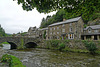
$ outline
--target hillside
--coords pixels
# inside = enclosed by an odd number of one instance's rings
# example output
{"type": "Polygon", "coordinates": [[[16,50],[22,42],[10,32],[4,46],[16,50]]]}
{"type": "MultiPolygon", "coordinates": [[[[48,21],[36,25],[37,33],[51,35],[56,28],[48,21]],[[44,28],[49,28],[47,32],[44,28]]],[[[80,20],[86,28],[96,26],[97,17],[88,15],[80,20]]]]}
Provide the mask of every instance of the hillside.
{"type": "Polygon", "coordinates": [[[95,0],[97,1],[93,0],[83,0],[85,1],[80,4],[77,5],[79,6],[74,7],[71,9],[66,9],[68,8],[64,9],[64,8],[58,10],[56,14],[52,16],[48,16],[45,18],[43,18],[41,23],[40,28],[42,28],[46,27],[51,24],[54,23],[62,21],[63,19],[67,19],[65,20],[69,19],[81,16],[85,24],[88,25],[90,24],[91,25],[100,23],[98,22],[100,19],[100,4],[100,0],[95,0]],[[95,20],[99,19],[98,21],[97,21],[95,20]]]}

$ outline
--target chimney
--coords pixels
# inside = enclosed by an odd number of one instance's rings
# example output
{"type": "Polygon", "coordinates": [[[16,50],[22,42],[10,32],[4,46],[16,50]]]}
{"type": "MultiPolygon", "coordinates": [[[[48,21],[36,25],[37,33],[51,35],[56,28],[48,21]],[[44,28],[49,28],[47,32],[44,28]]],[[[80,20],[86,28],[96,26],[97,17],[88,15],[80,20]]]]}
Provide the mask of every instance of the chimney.
{"type": "Polygon", "coordinates": [[[65,17],[63,20],[64,21],[66,21],[65,17]]]}

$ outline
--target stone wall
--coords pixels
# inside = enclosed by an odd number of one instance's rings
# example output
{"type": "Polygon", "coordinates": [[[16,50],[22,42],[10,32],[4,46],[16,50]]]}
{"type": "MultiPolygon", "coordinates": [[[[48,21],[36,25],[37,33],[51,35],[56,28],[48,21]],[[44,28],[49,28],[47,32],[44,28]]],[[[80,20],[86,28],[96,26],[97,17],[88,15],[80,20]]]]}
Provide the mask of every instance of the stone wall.
{"type": "MultiPolygon", "coordinates": [[[[39,47],[46,48],[47,48],[51,46],[51,42],[53,41],[58,42],[58,45],[62,43],[66,44],[64,45],[72,49],[86,49],[84,42],[84,40],[45,40],[41,42],[41,46],[40,44],[39,47]]],[[[100,48],[100,41],[92,41],[93,42],[96,44],[97,48],[100,48]]],[[[91,42],[91,41],[87,41],[90,42],[91,42]]]]}

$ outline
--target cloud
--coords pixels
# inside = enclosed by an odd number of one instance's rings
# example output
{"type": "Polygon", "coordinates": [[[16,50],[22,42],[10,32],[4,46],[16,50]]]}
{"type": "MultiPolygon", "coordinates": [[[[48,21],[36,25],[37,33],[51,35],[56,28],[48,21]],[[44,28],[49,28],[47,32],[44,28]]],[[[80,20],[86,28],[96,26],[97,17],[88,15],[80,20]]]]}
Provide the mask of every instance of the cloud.
{"type": "Polygon", "coordinates": [[[42,19],[44,16],[44,18],[48,15],[52,15],[56,13],[57,12],[52,12],[48,14],[45,14],[41,13],[41,14],[35,9],[31,11],[28,12],[23,10],[20,4],[19,6],[16,1],[10,0],[5,0],[7,1],[3,0],[0,0],[0,22],[1,26],[5,29],[6,33],[17,33],[21,31],[27,31],[29,27],[34,27],[35,26],[39,27],[42,19]]]}

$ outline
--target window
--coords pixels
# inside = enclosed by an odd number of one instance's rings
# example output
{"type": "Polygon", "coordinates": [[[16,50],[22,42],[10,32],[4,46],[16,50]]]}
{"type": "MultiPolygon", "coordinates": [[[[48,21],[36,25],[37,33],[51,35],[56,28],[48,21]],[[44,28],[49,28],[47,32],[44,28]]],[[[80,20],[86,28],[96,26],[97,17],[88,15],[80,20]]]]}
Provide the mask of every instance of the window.
{"type": "Polygon", "coordinates": [[[56,33],[59,34],[59,32],[56,33]]]}
{"type": "Polygon", "coordinates": [[[95,30],[95,33],[99,32],[97,31],[99,30],[95,30]]]}
{"type": "Polygon", "coordinates": [[[55,33],[56,32],[52,33],[55,34],[55,33]]]}
{"type": "Polygon", "coordinates": [[[91,33],[91,29],[89,27],[88,32],[89,33],[91,33]]]}
{"type": "Polygon", "coordinates": [[[79,38],[81,38],[81,35],[79,33],[79,38]]]}
{"type": "Polygon", "coordinates": [[[59,36],[57,36],[57,39],[59,39],[59,36]]]}
{"type": "Polygon", "coordinates": [[[83,32],[83,29],[81,27],[81,32],[83,32]]]}
{"type": "Polygon", "coordinates": [[[63,23],[62,27],[66,26],[64,25],[63,23]]]}
{"type": "Polygon", "coordinates": [[[65,32],[65,29],[62,29],[62,32],[65,32]]]}
{"type": "Polygon", "coordinates": [[[52,35],[52,31],[50,34],[52,35]]]}
{"type": "Polygon", "coordinates": [[[70,23],[70,26],[72,26],[72,23],[70,23]]]}
{"type": "Polygon", "coordinates": [[[54,29],[55,31],[55,26],[54,29]]]}
{"type": "Polygon", "coordinates": [[[60,27],[57,27],[57,31],[59,28],[60,27]]]}
{"type": "Polygon", "coordinates": [[[70,32],[72,32],[72,28],[70,28],[70,32]]]}
{"type": "Polygon", "coordinates": [[[74,34],[68,34],[68,39],[74,39],[74,34]]]}
{"type": "Polygon", "coordinates": [[[52,28],[49,29],[52,30],[52,28]]]}

